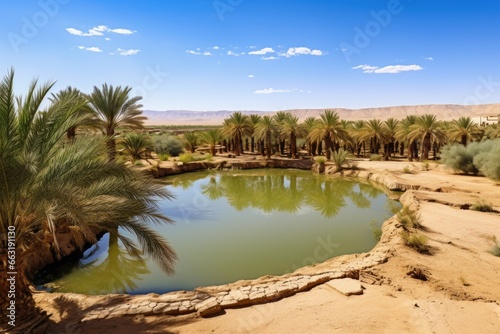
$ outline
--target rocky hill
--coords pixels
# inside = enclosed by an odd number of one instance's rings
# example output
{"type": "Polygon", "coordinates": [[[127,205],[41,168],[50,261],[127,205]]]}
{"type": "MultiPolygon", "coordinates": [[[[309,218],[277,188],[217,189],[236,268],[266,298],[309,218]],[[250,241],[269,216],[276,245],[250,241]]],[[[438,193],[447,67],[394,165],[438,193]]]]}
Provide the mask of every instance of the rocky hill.
{"type": "MultiPolygon", "coordinates": [[[[414,115],[433,114],[442,120],[449,120],[464,116],[491,116],[500,114],[500,104],[468,105],[434,104],[436,105],[420,105],[357,109],[334,108],[316,109],[300,109],[284,110],[298,116],[301,121],[308,117],[317,117],[326,109],[330,109],[336,111],[342,119],[351,120],[364,120],[377,118],[383,120],[390,118],[402,119],[408,115],[414,115]]],[[[151,125],[214,125],[221,124],[225,118],[229,117],[234,111],[223,110],[219,111],[203,111],[173,110],[159,111],[145,110],[144,115],[149,118],[146,124],[151,125]]],[[[262,111],[242,111],[243,113],[248,114],[272,115],[276,112],[262,111]]]]}

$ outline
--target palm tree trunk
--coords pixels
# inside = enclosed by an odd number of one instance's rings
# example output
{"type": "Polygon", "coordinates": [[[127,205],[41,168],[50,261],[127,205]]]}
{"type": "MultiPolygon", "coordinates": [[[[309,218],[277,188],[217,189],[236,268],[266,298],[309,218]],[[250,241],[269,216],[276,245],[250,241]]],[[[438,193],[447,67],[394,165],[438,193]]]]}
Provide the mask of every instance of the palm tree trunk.
{"type": "Polygon", "coordinates": [[[210,145],[210,151],[212,156],[216,156],[216,152],[215,145],[210,145]]]}
{"type": "Polygon", "coordinates": [[[464,146],[468,145],[467,144],[467,135],[463,134],[461,137],[461,144],[464,146]]]}
{"type": "Polygon", "coordinates": [[[296,137],[295,133],[291,132],[290,137],[290,144],[291,158],[293,159],[297,159],[297,148],[296,137]]]}
{"type": "Polygon", "coordinates": [[[22,260],[21,256],[16,257],[16,263],[17,267],[12,270],[9,266],[6,249],[3,249],[0,253],[2,267],[0,271],[0,306],[2,310],[2,318],[0,321],[0,331],[11,333],[34,333],[32,332],[44,333],[44,329],[47,324],[46,322],[48,318],[47,313],[37,308],[30,289],[31,284],[25,274],[24,268],[21,266],[22,260]]]}
{"type": "Polygon", "coordinates": [[[255,139],[252,135],[251,140],[251,152],[254,153],[255,143],[255,139]]]}
{"type": "Polygon", "coordinates": [[[271,138],[271,134],[269,133],[267,134],[266,135],[266,158],[269,159],[271,158],[272,145],[271,144],[272,139],[271,138]]]}
{"type": "Polygon", "coordinates": [[[332,138],[331,140],[330,136],[326,136],[325,139],[325,144],[326,156],[327,160],[330,160],[331,158],[331,153],[333,145],[332,138]]]}

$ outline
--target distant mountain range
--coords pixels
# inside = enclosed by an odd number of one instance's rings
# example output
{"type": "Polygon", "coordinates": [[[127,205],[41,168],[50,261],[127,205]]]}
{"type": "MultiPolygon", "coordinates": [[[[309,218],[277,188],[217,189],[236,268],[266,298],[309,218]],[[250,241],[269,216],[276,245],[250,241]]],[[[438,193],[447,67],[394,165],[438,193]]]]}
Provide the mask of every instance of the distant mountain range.
{"type": "MultiPolygon", "coordinates": [[[[455,119],[462,116],[493,116],[500,115],[500,104],[467,105],[436,104],[432,105],[399,106],[391,107],[372,108],[356,109],[335,108],[315,109],[299,109],[283,110],[298,116],[301,122],[308,117],[318,117],[326,109],[335,110],[342,119],[351,120],[356,120],[379,119],[384,120],[392,117],[400,120],[408,115],[415,115],[432,114],[436,115],[438,119],[445,120],[455,119]]],[[[178,110],[155,111],[151,110],[144,110],[143,113],[148,119],[146,125],[215,125],[222,124],[223,120],[231,115],[234,111],[223,110],[219,111],[200,111],[178,110]]],[[[246,114],[273,115],[277,112],[261,111],[240,111],[246,114]]]]}

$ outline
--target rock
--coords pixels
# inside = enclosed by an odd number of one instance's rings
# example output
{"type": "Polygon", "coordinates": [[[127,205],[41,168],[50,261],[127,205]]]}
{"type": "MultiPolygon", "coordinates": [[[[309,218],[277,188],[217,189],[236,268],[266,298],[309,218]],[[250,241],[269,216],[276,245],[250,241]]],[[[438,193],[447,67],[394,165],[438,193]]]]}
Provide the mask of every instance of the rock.
{"type": "Polygon", "coordinates": [[[202,317],[207,317],[218,314],[222,311],[222,309],[220,305],[214,297],[212,297],[196,305],[197,314],[202,317]]]}
{"type": "Polygon", "coordinates": [[[363,294],[363,289],[360,282],[357,280],[349,278],[344,278],[342,279],[335,279],[328,282],[327,285],[337,291],[347,296],[354,295],[359,295],[363,294]]]}

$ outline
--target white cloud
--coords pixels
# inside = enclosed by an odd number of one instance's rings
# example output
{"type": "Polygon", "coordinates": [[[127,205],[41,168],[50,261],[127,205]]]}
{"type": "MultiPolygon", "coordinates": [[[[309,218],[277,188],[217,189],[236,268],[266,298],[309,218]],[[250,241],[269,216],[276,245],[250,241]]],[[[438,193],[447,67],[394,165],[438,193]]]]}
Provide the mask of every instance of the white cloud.
{"type": "Polygon", "coordinates": [[[199,55],[202,53],[192,50],[187,50],[184,52],[195,55],[199,55]]]}
{"type": "Polygon", "coordinates": [[[324,55],[324,52],[316,49],[312,50],[310,48],[304,47],[291,47],[293,48],[289,48],[287,52],[285,53],[280,54],[280,56],[287,57],[289,57],[301,55],[307,55],[320,56],[324,55]]]}
{"type": "Polygon", "coordinates": [[[102,50],[98,47],[90,47],[78,46],[78,49],[92,52],[102,52],[102,50]]]}
{"type": "Polygon", "coordinates": [[[296,89],[298,88],[290,89],[280,89],[269,88],[265,89],[257,90],[253,93],[256,94],[265,94],[284,93],[311,93],[311,91],[306,91],[302,89],[296,89]]]}
{"type": "Polygon", "coordinates": [[[359,65],[351,68],[355,70],[360,69],[365,73],[388,74],[393,74],[410,71],[416,71],[423,70],[423,66],[412,64],[414,65],[389,65],[381,68],[376,66],[366,65],[359,65]]]}
{"type": "Polygon", "coordinates": [[[425,60],[434,61],[434,58],[432,57],[426,57],[424,58],[425,60]]]}
{"type": "Polygon", "coordinates": [[[268,88],[266,89],[257,90],[253,93],[256,94],[265,94],[282,93],[290,93],[293,91],[289,89],[278,89],[268,88]]]}
{"type": "Polygon", "coordinates": [[[141,51],[138,49],[131,49],[127,50],[119,48],[116,51],[116,53],[120,55],[125,56],[135,55],[139,53],[141,51]]]}
{"type": "Polygon", "coordinates": [[[213,46],[212,49],[217,50],[221,49],[220,48],[219,46],[213,46]]]}
{"type": "Polygon", "coordinates": [[[254,78],[255,76],[251,74],[247,76],[249,77],[247,78],[254,78]]]}
{"type": "Polygon", "coordinates": [[[107,37],[105,39],[106,41],[110,41],[112,39],[107,37]]]}
{"type": "Polygon", "coordinates": [[[235,57],[243,55],[245,55],[245,52],[240,53],[236,53],[230,50],[228,52],[227,50],[227,55],[231,56],[235,56],[235,57]]]}
{"type": "Polygon", "coordinates": [[[253,46],[248,47],[251,49],[255,49],[258,47],[251,45],[253,46]]]}
{"type": "Polygon", "coordinates": [[[207,56],[212,56],[212,54],[210,52],[206,51],[202,53],[204,54],[202,55],[207,56]]]}
{"type": "Polygon", "coordinates": [[[108,32],[125,35],[129,35],[134,33],[136,31],[134,31],[127,29],[120,28],[112,29],[104,25],[99,25],[88,30],[88,32],[84,32],[80,30],[73,28],[66,28],[66,31],[72,35],[88,37],[91,36],[104,36],[103,32],[108,32]]]}
{"type": "Polygon", "coordinates": [[[252,51],[247,54],[252,55],[264,55],[268,53],[272,53],[276,52],[272,49],[273,48],[267,47],[257,51],[252,51]]]}
{"type": "Polygon", "coordinates": [[[260,59],[265,60],[276,60],[280,58],[272,56],[270,57],[263,57],[260,59]]]}

